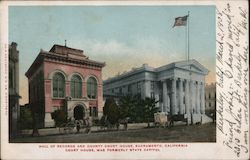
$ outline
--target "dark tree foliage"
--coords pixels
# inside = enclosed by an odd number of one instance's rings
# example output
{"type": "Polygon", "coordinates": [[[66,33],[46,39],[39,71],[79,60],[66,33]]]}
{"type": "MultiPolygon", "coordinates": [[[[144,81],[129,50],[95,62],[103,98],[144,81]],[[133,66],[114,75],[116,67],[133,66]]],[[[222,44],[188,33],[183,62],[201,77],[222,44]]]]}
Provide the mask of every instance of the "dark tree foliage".
{"type": "Polygon", "coordinates": [[[55,126],[58,127],[62,124],[67,122],[67,115],[65,111],[63,110],[55,110],[55,111],[51,113],[51,116],[54,121],[55,121],[55,126]]]}
{"type": "Polygon", "coordinates": [[[136,117],[136,110],[135,112],[136,107],[135,105],[137,104],[135,103],[136,101],[135,97],[131,96],[133,95],[127,95],[123,97],[122,97],[119,102],[120,117],[123,119],[123,118],[130,117],[131,119],[135,119],[133,118],[136,117]]]}
{"type": "Polygon", "coordinates": [[[149,125],[149,122],[153,121],[154,115],[158,110],[158,109],[155,104],[159,102],[154,99],[150,98],[141,99],[140,96],[136,95],[132,96],[133,95],[127,95],[125,96],[120,98],[119,105],[120,114],[120,118],[130,117],[130,121],[135,122],[147,122],[149,125]]]}
{"type": "Polygon", "coordinates": [[[120,114],[118,106],[113,98],[110,98],[106,100],[103,110],[104,114],[104,116],[107,116],[107,120],[112,124],[117,124],[119,119],[120,114]]]}
{"type": "Polygon", "coordinates": [[[158,112],[159,108],[156,107],[156,103],[157,103],[159,102],[154,99],[155,98],[150,98],[146,97],[143,101],[144,105],[142,106],[144,106],[143,111],[144,109],[143,115],[144,115],[143,117],[144,121],[148,123],[148,128],[150,125],[150,121],[151,123],[154,119],[154,113],[158,112]]]}
{"type": "Polygon", "coordinates": [[[32,117],[32,112],[30,108],[28,107],[21,107],[20,112],[20,128],[23,129],[32,129],[33,120],[32,117]]]}

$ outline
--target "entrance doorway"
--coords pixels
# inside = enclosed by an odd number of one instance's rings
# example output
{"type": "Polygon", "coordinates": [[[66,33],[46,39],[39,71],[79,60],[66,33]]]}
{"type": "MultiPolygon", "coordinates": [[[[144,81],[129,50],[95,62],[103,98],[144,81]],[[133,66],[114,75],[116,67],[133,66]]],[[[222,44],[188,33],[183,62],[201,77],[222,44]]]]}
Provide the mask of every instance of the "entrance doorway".
{"type": "Polygon", "coordinates": [[[74,109],[74,119],[77,120],[82,120],[85,116],[85,111],[83,106],[81,105],[77,105],[74,109]]]}

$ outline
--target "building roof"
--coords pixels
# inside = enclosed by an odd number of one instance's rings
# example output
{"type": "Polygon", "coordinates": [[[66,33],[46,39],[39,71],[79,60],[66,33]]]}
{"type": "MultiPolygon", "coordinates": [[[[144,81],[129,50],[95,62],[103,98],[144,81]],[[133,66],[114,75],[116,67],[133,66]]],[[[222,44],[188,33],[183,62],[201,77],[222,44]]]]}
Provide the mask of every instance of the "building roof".
{"type": "Polygon", "coordinates": [[[39,66],[42,64],[45,59],[48,60],[53,60],[65,62],[69,63],[78,64],[85,66],[90,66],[94,67],[101,68],[105,66],[105,63],[103,62],[99,62],[92,60],[91,60],[86,56],[83,54],[83,50],[76,49],[65,46],[63,46],[55,44],[50,50],[49,52],[41,49],[38,55],[28,70],[25,74],[28,77],[30,77],[38,67],[39,66]]]}
{"type": "Polygon", "coordinates": [[[104,83],[107,83],[117,80],[130,76],[143,72],[147,71],[150,72],[157,72],[154,70],[156,69],[147,65],[149,64],[143,64],[141,67],[137,68],[133,68],[129,71],[127,72],[123,72],[123,73],[118,75],[114,77],[109,78],[106,80],[104,80],[104,83]]]}
{"type": "Polygon", "coordinates": [[[111,78],[109,78],[103,82],[105,83],[109,83],[113,81],[119,80],[126,77],[137,74],[141,72],[146,72],[144,71],[157,73],[162,71],[169,70],[176,68],[177,68],[189,71],[195,72],[200,74],[207,75],[209,71],[208,69],[207,69],[197,61],[193,59],[192,60],[186,61],[180,61],[171,63],[160,67],[156,68],[151,67],[146,64],[143,64],[141,67],[137,68],[133,68],[133,69],[129,71],[111,78]],[[195,68],[195,70],[190,70],[191,66],[195,68]]]}
{"type": "Polygon", "coordinates": [[[50,49],[50,50],[49,52],[57,54],[63,54],[61,55],[67,54],[71,54],[81,56],[87,58],[83,53],[83,50],[71,48],[69,47],[56,44],[50,49]]]}

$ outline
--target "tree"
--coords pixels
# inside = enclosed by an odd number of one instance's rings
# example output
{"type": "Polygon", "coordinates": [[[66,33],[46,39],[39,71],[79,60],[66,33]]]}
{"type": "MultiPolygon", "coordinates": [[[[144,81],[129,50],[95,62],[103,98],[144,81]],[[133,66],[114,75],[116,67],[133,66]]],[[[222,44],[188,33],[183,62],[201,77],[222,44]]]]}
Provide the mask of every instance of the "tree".
{"type": "Polygon", "coordinates": [[[118,106],[113,98],[108,98],[108,100],[107,98],[103,109],[104,115],[105,116],[107,116],[107,120],[112,124],[113,124],[113,125],[118,123],[119,117],[120,115],[118,106]]]}
{"type": "Polygon", "coordinates": [[[20,128],[23,129],[32,129],[32,125],[33,121],[32,118],[32,113],[30,108],[26,106],[24,107],[20,107],[20,128]]]}
{"type": "Polygon", "coordinates": [[[148,123],[148,127],[150,127],[150,121],[153,121],[154,117],[154,113],[155,113],[160,109],[156,107],[156,103],[157,103],[159,102],[154,99],[155,98],[150,98],[146,97],[143,101],[144,105],[142,106],[144,106],[143,110],[144,120],[145,121],[148,123]]]}
{"type": "Polygon", "coordinates": [[[122,97],[121,97],[119,102],[120,118],[123,119],[127,117],[129,117],[132,122],[143,122],[143,113],[144,105],[143,101],[139,95],[127,95],[122,97]]]}
{"type": "Polygon", "coordinates": [[[156,99],[149,98],[141,99],[142,98],[138,95],[133,95],[135,96],[130,95],[126,95],[126,96],[121,97],[119,102],[120,118],[130,117],[131,120],[135,122],[147,122],[149,127],[149,122],[153,120],[154,114],[155,113],[159,110],[158,109],[155,104],[159,102],[154,100],[156,99]]]}
{"type": "Polygon", "coordinates": [[[127,117],[131,117],[129,118],[134,119],[136,117],[135,106],[135,98],[131,95],[128,95],[121,97],[119,101],[120,119],[121,117],[122,119],[127,117]]]}
{"type": "Polygon", "coordinates": [[[135,100],[135,121],[140,123],[144,121],[144,102],[143,98],[142,100],[140,96],[136,95],[135,98],[136,102],[135,100]]]}
{"type": "Polygon", "coordinates": [[[52,119],[55,121],[55,126],[58,127],[62,125],[62,124],[67,122],[67,115],[65,111],[61,109],[60,110],[56,110],[53,112],[51,114],[52,119]]]}

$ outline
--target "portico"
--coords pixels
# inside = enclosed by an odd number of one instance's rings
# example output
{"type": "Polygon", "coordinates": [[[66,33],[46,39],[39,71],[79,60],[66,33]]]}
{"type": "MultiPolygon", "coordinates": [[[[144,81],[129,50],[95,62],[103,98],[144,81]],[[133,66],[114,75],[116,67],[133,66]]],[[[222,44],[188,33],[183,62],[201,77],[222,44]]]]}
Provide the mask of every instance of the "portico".
{"type": "Polygon", "coordinates": [[[204,99],[204,89],[205,85],[204,82],[187,79],[185,79],[174,77],[175,78],[166,79],[162,81],[161,81],[163,88],[162,87],[163,102],[162,106],[163,106],[161,111],[171,115],[175,115],[179,114],[183,115],[185,114],[189,117],[190,114],[205,114],[204,99]],[[170,101],[171,103],[167,102],[170,101]]]}
{"type": "Polygon", "coordinates": [[[204,92],[205,84],[204,77],[208,74],[208,70],[196,61],[192,60],[190,61],[185,61],[174,63],[170,66],[168,65],[158,68],[158,72],[160,72],[158,77],[160,85],[163,88],[160,91],[163,96],[161,111],[169,115],[183,115],[188,118],[189,123],[195,123],[201,121],[203,114],[205,117],[205,113],[204,92]],[[195,115],[193,117],[192,122],[191,121],[191,115],[195,115]],[[198,117],[198,119],[194,118],[194,117],[198,117]]]}

